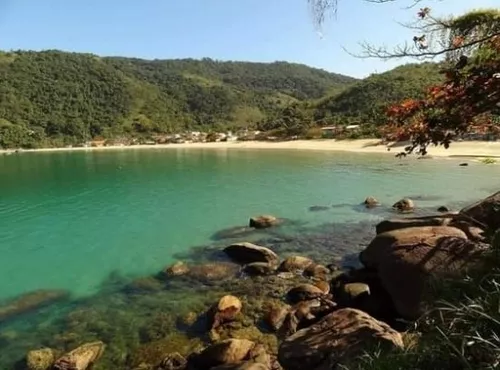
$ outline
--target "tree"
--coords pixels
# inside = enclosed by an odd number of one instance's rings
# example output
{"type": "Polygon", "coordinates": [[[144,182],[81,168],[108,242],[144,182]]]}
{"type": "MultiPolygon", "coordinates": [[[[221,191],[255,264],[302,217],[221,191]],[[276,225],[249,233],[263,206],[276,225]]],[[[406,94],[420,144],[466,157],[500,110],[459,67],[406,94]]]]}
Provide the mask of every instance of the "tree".
{"type": "MultiPolygon", "coordinates": [[[[431,87],[423,99],[408,99],[388,109],[388,123],[384,132],[389,139],[402,140],[411,140],[412,144],[406,148],[406,152],[416,151],[421,154],[425,154],[429,144],[449,146],[453,138],[458,134],[470,131],[498,131],[498,115],[500,115],[500,11],[493,9],[489,10],[473,11],[457,17],[443,18],[433,15],[430,7],[424,7],[417,10],[415,23],[405,25],[414,30],[415,34],[412,41],[391,49],[366,44],[362,44],[363,52],[357,57],[394,58],[412,57],[417,59],[444,58],[444,66],[441,71],[445,76],[445,81],[441,84],[431,87]]],[[[339,0],[308,0],[318,25],[322,24],[328,11],[336,12],[339,0]]],[[[382,3],[391,2],[397,0],[364,0],[369,2],[382,3]]],[[[412,0],[409,5],[412,9],[423,0],[412,0]]]]}

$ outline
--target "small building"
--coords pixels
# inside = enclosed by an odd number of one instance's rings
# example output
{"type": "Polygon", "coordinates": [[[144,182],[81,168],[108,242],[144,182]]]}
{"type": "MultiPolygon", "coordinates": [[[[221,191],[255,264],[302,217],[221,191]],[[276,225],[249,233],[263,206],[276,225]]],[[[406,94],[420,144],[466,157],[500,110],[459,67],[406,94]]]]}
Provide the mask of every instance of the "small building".
{"type": "Polygon", "coordinates": [[[345,127],[345,129],[350,131],[357,130],[360,128],[360,125],[349,125],[345,127]]]}
{"type": "Polygon", "coordinates": [[[323,137],[328,138],[332,138],[339,134],[343,132],[343,127],[338,125],[334,125],[336,126],[329,126],[323,127],[321,128],[322,134],[323,137]]]}

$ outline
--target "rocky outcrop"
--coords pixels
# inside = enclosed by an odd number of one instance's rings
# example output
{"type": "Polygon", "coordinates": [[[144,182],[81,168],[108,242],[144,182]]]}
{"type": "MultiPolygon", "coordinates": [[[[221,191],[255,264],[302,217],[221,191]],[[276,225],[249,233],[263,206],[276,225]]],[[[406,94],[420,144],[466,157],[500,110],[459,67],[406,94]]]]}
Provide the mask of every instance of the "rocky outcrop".
{"type": "Polygon", "coordinates": [[[44,349],[33,350],[29,352],[26,357],[26,364],[27,370],[47,370],[51,369],[56,359],[55,354],[53,350],[49,348],[42,348],[44,349]]]}
{"type": "Polygon", "coordinates": [[[211,328],[215,329],[225,322],[231,321],[235,319],[237,315],[241,312],[242,307],[242,303],[237,297],[230,295],[226,295],[220,299],[218,303],[213,307],[212,312],[212,321],[211,328]]]}
{"type": "Polygon", "coordinates": [[[301,256],[291,256],[289,257],[288,257],[283,261],[279,267],[279,271],[292,272],[302,272],[314,262],[309,258],[301,256]]]}
{"type": "Polygon", "coordinates": [[[283,342],[279,349],[278,357],[281,364],[286,370],[318,370],[335,369],[340,364],[347,360],[351,360],[374,344],[389,348],[403,348],[403,341],[401,335],[386,324],[375,319],[362,311],[347,308],[336,311],[328,315],[312,326],[298,331],[283,342]]]}
{"type": "Polygon", "coordinates": [[[249,223],[249,227],[257,229],[263,229],[272,227],[277,225],[281,222],[280,221],[279,219],[273,216],[269,215],[263,215],[259,216],[250,218],[249,223]]]}
{"type": "Polygon", "coordinates": [[[245,242],[246,243],[241,243],[233,244],[225,248],[224,251],[230,258],[236,262],[243,264],[247,264],[257,262],[263,262],[273,264],[277,264],[280,258],[273,251],[268,248],[245,242]]]}
{"type": "Polygon", "coordinates": [[[398,211],[398,212],[405,213],[413,212],[415,208],[415,204],[414,203],[411,199],[407,198],[404,198],[393,204],[392,208],[398,211]]]}
{"type": "Polygon", "coordinates": [[[379,201],[375,198],[371,196],[368,196],[363,203],[364,204],[366,208],[373,208],[380,205],[379,201]]]}
{"type": "Polygon", "coordinates": [[[105,347],[104,342],[93,342],[82,345],[79,347],[66,354],[57,360],[54,366],[54,369],[61,370],[83,370],[90,369],[98,360],[102,355],[104,351],[105,347]]]}
{"type": "Polygon", "coordinates": [[[493,231],[500,229],[500,192],[498,192],[476,203],[462,209],[459,213],[466,216],[477,223],[476,226],[493,231]]]}
{"type": "Polygon", "coordinates": [[[69,297],[69,292],[64,290],[38,290],[24,294],[8,302],[4,305],[0,307],[0,322],[22,314],[34,311],[45,306],[67,298],[69,297]]]}
{"type": "Polygon", "coordinates": [[[483,246],[469,241],[464,232],[455,228],[442,226],[443,227],[422,227],[403,229],[380,234],[371,243],[360,255],[361,262],[367,267],[376,271],[381,283],[389,294],[399,314],[403,317],[409,319],[416,319],[423,311],[422,303],[429,279],[458,274],[464,272],[476,262],[478,257],[484,250],[483,246]]]}

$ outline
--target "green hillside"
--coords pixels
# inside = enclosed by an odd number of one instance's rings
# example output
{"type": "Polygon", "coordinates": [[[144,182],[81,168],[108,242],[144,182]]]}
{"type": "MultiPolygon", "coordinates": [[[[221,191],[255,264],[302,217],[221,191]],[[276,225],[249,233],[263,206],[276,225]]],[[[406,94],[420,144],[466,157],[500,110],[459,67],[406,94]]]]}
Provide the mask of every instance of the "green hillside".
{"type": "Polygon", "coordinates": [[[97,137],[128,136],[175,132],[187,129],[197,129],[204,130],[241,127],[252,127],[289,104],[316,98],[339,91],[356,81],[352,78],[297,64],[282,62],[269,63],[221,62],[209,59],[159,60],[152,61],[124,58],[104,58],[89,54],[68,53],[57,51],[31,52],[18,51],[0,54],[0,147],[30,147],[73,144],[97,137]]]}
{"type": "Polygon", "coordinates": [[[407,64],[381,74],[375,74],[357,82],[351,87],[337,94],[326,97],[313,104],[313,113],[315,122],[336,123],[366,123],[378,125],[385,123],[384,113],[387,107],[392,104],[407,98],[420,98],[427,88],[442,81],[442,76],[439,72],[439,65],[434,63],[424,63],[420,64],[407,64]]]}

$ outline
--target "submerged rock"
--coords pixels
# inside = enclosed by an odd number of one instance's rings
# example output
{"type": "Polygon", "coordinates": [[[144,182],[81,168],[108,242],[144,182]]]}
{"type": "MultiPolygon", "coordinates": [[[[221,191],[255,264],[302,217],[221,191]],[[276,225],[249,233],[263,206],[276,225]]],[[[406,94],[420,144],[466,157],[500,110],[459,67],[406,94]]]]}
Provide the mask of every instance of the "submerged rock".
{"type": "Polygon", "coordinates": [[[54,369],[61,370],[83,370],[90,369],[99,359],[102,355],[104,351],[105,347],[104,342],[93,342],[82,345],[66,354],[57,360],[54,366],[54,369]]]}
{"type": "Polygon", "coordinates": [[[277,225],[280,223],[279,219],[273,216],[269,215],[263,215],[259,216],[250,218],[249,223],[249,227],[257,229],[262,229],[272,227],[277,225]]]}
{"type": "Polygon", "coordinates": [[[47,370],[51,369],[56,360],[54,351],[49,348],[42,348],[44,349],[33,350],[29,352],[26,357],[26,362],[27,370],[47,370]]]}
{"type": "Polygon", "coordinates": [[[186,276],[190,278],[204,282],[209,281],[217,281],[232,278],[236,276],[240,269],[240,267],[234,263],[222,262],[215,262],[211,263],[207,263],[199,265],[192,265],[189,272],[186,276]]]}
{"type": "Polygon", "coordinates": [[[380,205],[379,201],[375,198],[371,196],[368,196],[363,203],[364,204],[366,208],[372,208],[380,205]]]}
{"type": "Polygon", "coordinates": [[[11,300],[4,305],[0,306],[0,322],[25,313],[36,310],[45,306],[69,297],[69,292],[64,290],[36,290],[38,291],[29,292],[11,300]]]}
{"type": "Polygon", "coordinates": [[[441,206],[437,208],[437,211],[441,213],[446,213],[451,211],[448,207],[444,206],[441,206]]]}
{"type": "Polygon", "coordinates": [[[269,275],[273,274],[276,270],[276,266],[272,264],[264,262],[253,262],[255,263],[251,263],[244,266],[243,271],[249,275],[255,276],[260,275],[269,275]]]}
{"type": "Polygon", "coordinates": [[[316,212],[325,211],[330,209],[330,207],[326,206],[310,206],[308,210],[312,212],[316,212]]]}
{"type": "Polygon", "coordinates": [[[244,339],[226,339],[207,348],[200,353],[194,355],[189,358],[189,366],[199,370],[206,369],[210,369],[216,366],[230,364],[237,364],[248,358],[250,351],[254,348],[255,344],[254,342],[244,339]]]}
{"type": "Polygon", "coordinates": [[[246,243],[241,243],[233,244],[225,248],[224,251],[231,259],[238,263],[247,264],[255,262],[262,262],[274,264],[278,264],[279,258],[273,251],[268,248],[245,242],[246,243]]]}
{"type": "Polygon", "coordinates": [[[415,204],[414,203],[411,199],[407,198],[404,198],[393,204],[392,208],[400,212],[404,213],[413,212],[415,208],[415,204]]]}
{"type": "Polygon", "coordinates": [[[286,370],[299,370],[306,369],[311,370],[336,369],[339,364],[354,359],[364,351],[369,349],[374,345],[384,345],[390,348],[403,348],[403,341],[401,335],[386,324],[375,319],[362,311],[347,308],[336,311],[323,318],[317,323],[307,328],[300,330],[285,340],[279,348],[278,357],[281,364],[286,370]]]}
{"type": "Polygon", "coordinates": [[[189,272],[189,268],[187,264],[185,262],[179,261],[172,265],[166,268],[165,267],[164,274],[167,276],[179,276],[187,274],[189,272]]]}

